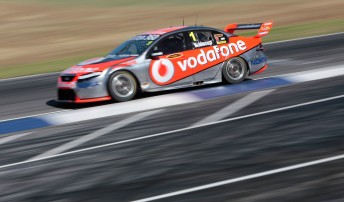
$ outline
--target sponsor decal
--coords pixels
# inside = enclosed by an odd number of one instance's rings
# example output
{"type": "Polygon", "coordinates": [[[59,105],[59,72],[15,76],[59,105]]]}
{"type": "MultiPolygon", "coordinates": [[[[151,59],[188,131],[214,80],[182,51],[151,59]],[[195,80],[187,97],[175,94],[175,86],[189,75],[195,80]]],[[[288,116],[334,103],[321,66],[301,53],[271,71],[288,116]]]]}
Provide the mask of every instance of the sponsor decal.
{"type": "Polygon", "coordinates": [[[147,46],[148,46],[154,42],[152,41],[148,41],[146,45],[147,46]]]}
{"type": "Polygon", "coordinates": [[[66,69],[68,70],[63,71],[64,74],[71,74],[86,73],[90,73],[98,70],[100,68],[84,68],[76,66],[73,66],[73,67],[66,69]]]}
{"type": "Polygon", "coordinates": [[[264,26],[260,29],[263,31],[269,31],[271,28],[268,26],[264,26]]]}
{"type": "Polygon", "coordinates": [[[218,45],[226,43],[226,38],[222,35],[224,34],[215,34],[214,37],[216,41],[216,42],[218,45]]]}
{"type": "Polygon", "coordinates": [[[272,27],[272,22],[266,22],[268,23],[263,23],[258,32],[257,36],[262,37],[268,34],[272,27]]]}
{"type": "Polygon", "coordinates": [[[222,40],[224,41],[218,41],[217,43],[218,45],[223,44],[227,43],[226,42],[226,40],[222,40]]]}
{"type": "Polygon", "coordinates": [[[265,35],[269,33],[266,31],[264,32],[260,32],[258,33],[260,37],[260,35],[265,35]]]}
{"type": "Polygon", "coordinates": [[[207,46],[211,46],[212,45],[212,41],[207,41],[205,42],[194,42],[192,43],[195,48],[203,47],[207,46]]]}
{"type": "Polygon", "coordinates": [[[220,38],[224,38],[223,35],[224,34],[214,34],[214,37],[216,41],[220,41],[220,38]]]}
{"type": "MultiPolygon", "coordinates": [[[[216,45],[188,51],[183,52],[184,57],[179,58],[169,58],[170,55],[165,58],[161,58],[158,60],[153,60],[150,66],[150,76],[154,83],[161,85],[166,85],[187,77],[192,75],[198,72],[213,66],[222,62],[226,60],[229,56],[233,55],[234,56],[239,54],[247,49],[246,42],[239,40],[234,43],[225,44],[220,46],[216,45]]],[[[181,53],[171,54],[174,55],[181,53]]]]}
{"type": "Polygon", "coordinates": [[[214,49],[209,50],[206,52],[202,49],[201,49],[199,54],[195,57],[189,57],[189,58],[182,61],[178,61],[177,63],[181,70],[185,71],[189,68],[194,68],[198,66],[199,65],[204,65],[208,63],[208,62],[212,62],[220,59],[222,57],[220,56],[226,57],[230,54],[244,50],[247,48],[245,43],[240,40],[236,42],[238,43],[231,43],[227,45],[221,46],[220,48],[216,46],[211,47],[214,49]]]}
{"type": "Polygon", "coordinates": [[[267,57],[263,57],[255,59],[250,62],[251,64],[251,66],[253,66],[261,64],[266,62],[267,61],[267,57]]]}
{"type": "Polygon", "coordinates": [[[128,60],[130,61],[123,62],[118,64],[114,66],[114,68],[118,67],[122,67],[131,66],[137,64],[136,60],[128,60]]]}
{"type": "Polygon", "coordinates": [[[171,59],[176,58],[178,58],[182,56],[182,54],[180,53],[177,53],[169,55],[165,58],[171,59]]]}
{"type": "Polygon", "coordinates": [[[67,83],[59,82],[58,83],[58,88],[68,88],[72,89],[75,88],[76,83],[74,82],[67,83]]]}
{"type": "Polygon", "coordinates": [[[237,27],[237,29],[257,29],[261,27],[261,24],[239,24],[237,27]]]}
{"type": "Polygon", "coordinates": [[[132,40],[142,40],[153,41],[160,37],[160,35],[158,34],[149,34],[147,35],[138,35],[132,38],[132,40]]]}
{"type": "Polygon", "coordinates": [[[170,60],[166,59],[161,59],[153,62],[153,64],[151,68],[151,77],[155,83],[165,83],[172,79],[172,78],[174,75],[175,69],[173,64],[170,60]]]}
{"type": "Polygon", "coordinates": [[[87,88],[94,87],[100,84],[97,82],[84,82],[82,83],[77,83],[77,87],[80,88],[87,88]]]}
{"type": "Polygon", "coordinates": [[[147,89],[150,85],[149,82],[145,82],[141,84],[141,88],[143,89],[147,89]]]}

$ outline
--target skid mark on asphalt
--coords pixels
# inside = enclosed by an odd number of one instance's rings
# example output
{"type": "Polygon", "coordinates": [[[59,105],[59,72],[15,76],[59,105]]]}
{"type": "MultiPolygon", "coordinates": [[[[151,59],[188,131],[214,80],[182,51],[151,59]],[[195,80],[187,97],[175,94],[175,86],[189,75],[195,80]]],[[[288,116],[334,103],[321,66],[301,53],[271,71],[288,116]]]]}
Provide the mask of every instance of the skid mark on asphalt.
{"type": "MultiPolygon", "coordinates": [[[[302,103],[274,109],[245,115],[226,119],[201,125],[173,130],[160,133],[153,134],[139,137],[120,141],[113,142],[105,144],[89,147],[72,151],[57,154],[38,158],[34,158],[27,160],[9,164],[1,165],[0,169],[5,168],[21,165],[53,158],[84,152],[103,148],[118,145],[149,139],[163,136],[179,132],[181,132],[197,128],[204,127],[237,120],[253,117],[261,115],[273,113],[305,106],[320,103],[338,99],[344,98],[344,94],[335,96],[302,103]]],[[[1,174],[4,171],[0,171],[1,174]]]]}
{"type": "Polygon", "coordinates": [[[162,111],[163,110],[155,110],[153,111],[145,112],[137,114],[128,118],[110,125],[106,127],[89,134],[81,137],[72,141],[55,148],[48,151],[32,158],[30,159],[33,160],[41,158],[46,158],[44,157],[55,155],[68,150],[72,148],[76,147],[82,144],[90,141],[94,139],[102,136],[106,134],[114,131],[132,123],[135,122],[162,111]]]}
{"type": "Polygon", "coordinates": [[[171,197],[189,193],[203,190],[221,186],[230,184],[243,181],[252,179],[266,176],[280,173],[298,169],[316,165],[325,163],[338,160],[344,159],[344,154],[343,154],[335,156],[321,159],[298,164],[290,166],[280,168],[267,171],[253,174],[240,177],[226,180],[213,183],[199,186],[174,192],[169,193],[151,197],[133,201],[136,202],[145,202],[157,200],[171,197]]]}
{"type": "Polygon", "coordinates": [[[190,127],[205,124],[210,122],[214,122],[218,121],[235,113],[249,105],[262,98],[275,90],[276,89],[269,89],[271,90],[260,91],[251,93],[220,110],[209,116],[197,122],[190,127]]]}
{"type": "Polygon", "coordinates": [[[327,61],[328,60],[319,60],[309,61],[305,61],[301,60],[301,63],[300,61],[299,65],[303,65],[312,64],[319,63],[327,61]]]}
{"type": "Polygon", "coordinates": [[[283,59],[270,59],[269,58],[268,63],[280,63],[285,62],[293,59],[285,58],[283,59]]]}

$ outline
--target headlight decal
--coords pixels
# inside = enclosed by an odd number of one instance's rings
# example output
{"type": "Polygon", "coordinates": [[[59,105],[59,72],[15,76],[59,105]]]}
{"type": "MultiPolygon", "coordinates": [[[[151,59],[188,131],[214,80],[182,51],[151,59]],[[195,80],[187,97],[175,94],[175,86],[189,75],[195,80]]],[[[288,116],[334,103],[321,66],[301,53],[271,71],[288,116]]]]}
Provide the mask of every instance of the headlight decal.
{"type": "Polygon", "coordinates": [[[94,73],[90,73],[82,75],[78,77],[78,80],[81,80],[90,79],[101,75],[101,72],[92,72],[94,73]]]}

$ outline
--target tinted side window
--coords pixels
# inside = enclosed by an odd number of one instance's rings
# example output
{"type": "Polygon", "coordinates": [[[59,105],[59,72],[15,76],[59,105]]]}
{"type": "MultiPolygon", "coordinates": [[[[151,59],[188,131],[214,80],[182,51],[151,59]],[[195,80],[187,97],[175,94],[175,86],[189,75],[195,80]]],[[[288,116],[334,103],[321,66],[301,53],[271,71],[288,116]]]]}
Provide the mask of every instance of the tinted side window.
{"type": "Polygon", "coordinates": [[[186,50],[186,47],[185,38],[183,34],[184,33],[178,33],[166,37],[156,45],[153,48],[153,52],[163,52],[164,55],[181,52],[186,50]]]}
{"type": "Polygon", "coordinates": [[[217,45],[228,43],[228,37],[223,34],[219,32],[213,31],[213,36],[215,40],[217,45]]]}
{"type": "Polygon", "coordinates": [[[188,32],[188,37],[189,35],[190,39],[193,49],[198,48],[210,46],[214,45],[214,39],[211,32],[209,31],[192,31],[188,32]]]}

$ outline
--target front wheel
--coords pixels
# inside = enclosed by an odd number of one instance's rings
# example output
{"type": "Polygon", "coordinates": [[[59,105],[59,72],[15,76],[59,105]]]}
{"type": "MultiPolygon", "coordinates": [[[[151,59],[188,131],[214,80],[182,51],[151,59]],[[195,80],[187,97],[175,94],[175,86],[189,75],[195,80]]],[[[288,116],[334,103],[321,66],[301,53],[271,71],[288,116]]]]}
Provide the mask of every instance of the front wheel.
{"type": "Polygon", "coordinates": [[[236,57],[225,62],[223,69],[222,69],[224,80],[228,82],[233,84],[242,82],[245,78],[247,74],[247,65],[245,61],[242,58],[236,57]]]}
{"type": "Polygon", "coordinates": [[[128,72],[124,71],[116,71],[109,77],[108,84],[108,90],[110,95],[114,101],[122,102],[124,101],[128,101],[134,98],[137,92],[137,84],[136,80],[132,74],[128,72]]]}

